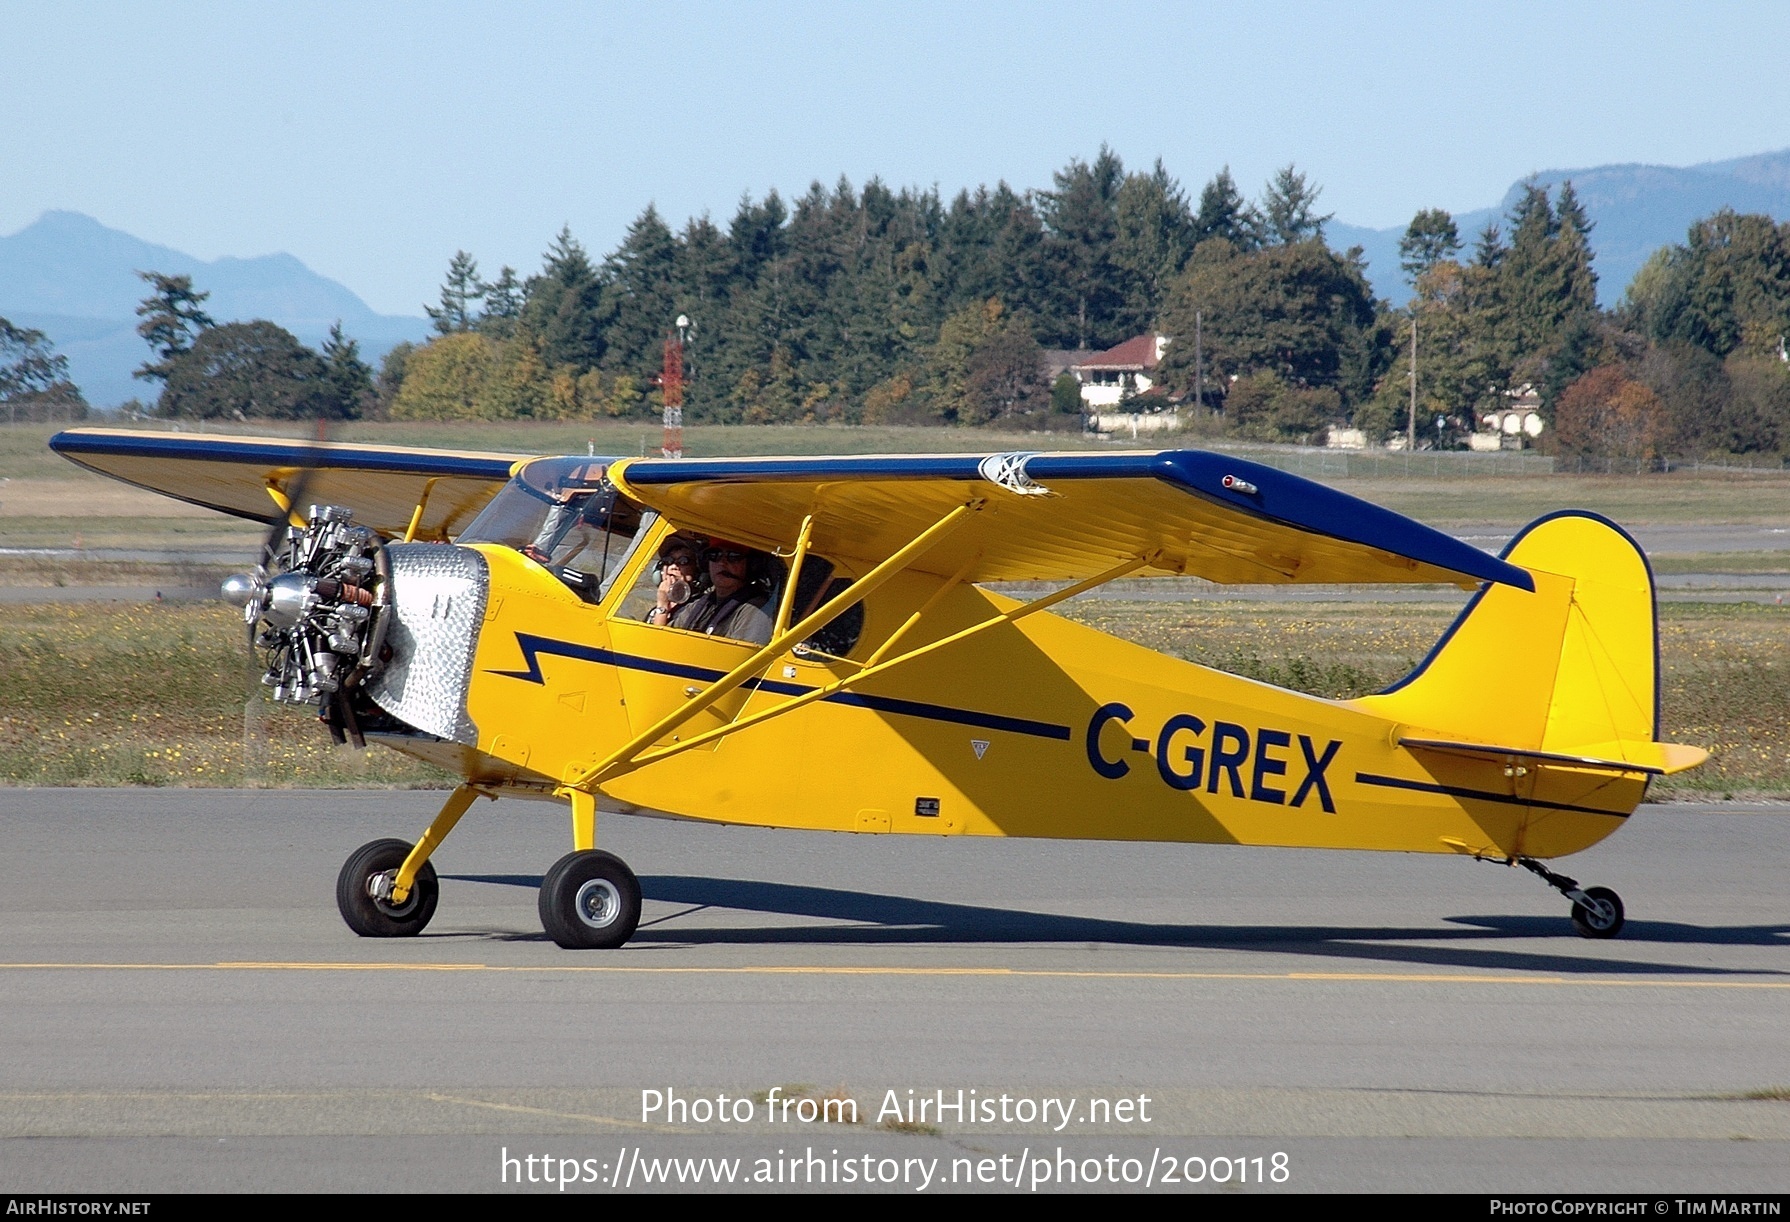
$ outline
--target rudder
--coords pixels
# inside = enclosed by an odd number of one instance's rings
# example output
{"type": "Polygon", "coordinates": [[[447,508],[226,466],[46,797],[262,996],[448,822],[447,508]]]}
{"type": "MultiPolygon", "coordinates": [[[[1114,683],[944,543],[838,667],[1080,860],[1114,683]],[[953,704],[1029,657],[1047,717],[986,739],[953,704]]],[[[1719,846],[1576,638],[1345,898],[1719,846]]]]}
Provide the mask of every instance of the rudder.
{"type": "Polygon", "coordinates": [[[1359,708],[1422,733],[1511,747],[1625,758],[1621,744],[1653,744],[1658,734],[1657,623],[1652,573],[1640,546],[1614,523],[1585,511],[1566,511],[1541,518],[1521,531],[1503,551],[1503,558],[1532,572],[1536,591],[1489,584],[1470,602],[1422,664],[1386,692],[1352,702],[1359,708]]]}

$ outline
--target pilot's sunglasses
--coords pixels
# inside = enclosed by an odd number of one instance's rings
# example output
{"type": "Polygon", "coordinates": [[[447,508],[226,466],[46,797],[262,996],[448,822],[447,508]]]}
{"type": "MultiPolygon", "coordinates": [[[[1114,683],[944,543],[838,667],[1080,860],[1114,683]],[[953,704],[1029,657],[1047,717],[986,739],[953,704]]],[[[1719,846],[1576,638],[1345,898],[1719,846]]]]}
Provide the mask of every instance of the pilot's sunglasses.
{"type": "Polygon", "coordinates": [[[705,554],[707,561],[723,561],[733,563],[741,562],[749,559],[749,555],[746,551],[710,549],[705,554]]]}

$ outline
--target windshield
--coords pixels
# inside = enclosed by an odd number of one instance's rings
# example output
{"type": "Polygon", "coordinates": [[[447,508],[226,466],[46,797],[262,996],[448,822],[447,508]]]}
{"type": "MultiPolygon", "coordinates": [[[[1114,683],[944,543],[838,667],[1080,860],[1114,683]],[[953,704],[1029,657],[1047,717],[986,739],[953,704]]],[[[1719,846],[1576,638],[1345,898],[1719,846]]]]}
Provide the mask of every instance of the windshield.
{"type": "Polygon", "coordinates": [[[510,546],[550,568],[576,568],[606,584],[610,571],[618,566],[640,524],[640,508],[620,497],[604,477],[609,458],[542,458],[529,462],[505,485],[459,537],[459,543],[492,543],[510,546]]]}

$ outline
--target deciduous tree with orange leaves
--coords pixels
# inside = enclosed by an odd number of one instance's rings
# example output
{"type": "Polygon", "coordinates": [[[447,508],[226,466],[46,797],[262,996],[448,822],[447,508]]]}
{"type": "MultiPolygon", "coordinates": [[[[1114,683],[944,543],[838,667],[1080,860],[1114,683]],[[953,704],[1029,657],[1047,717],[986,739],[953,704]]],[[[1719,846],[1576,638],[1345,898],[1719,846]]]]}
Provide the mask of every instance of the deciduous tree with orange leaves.
{"type": "Polygon", "coordinates": [[[1562,454],[1641,460],[1656,458],[1665,439],[1668,421],[1664,407],[1652,390],[1625,375],[1620,368],[1605,364],[1574,380],[1562,393],[1555,412],[1553,442],[1562,454]]]}

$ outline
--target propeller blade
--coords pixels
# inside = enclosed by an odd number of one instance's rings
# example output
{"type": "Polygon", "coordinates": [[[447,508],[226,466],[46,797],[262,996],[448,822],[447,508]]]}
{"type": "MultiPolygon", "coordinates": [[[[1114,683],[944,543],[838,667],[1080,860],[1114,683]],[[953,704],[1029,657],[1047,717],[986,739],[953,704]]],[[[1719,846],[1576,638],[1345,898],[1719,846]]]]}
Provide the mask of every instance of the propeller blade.
{"type": "Polygon", "coordinates": [[[284,542],[294,514],[303,514],[306,508],[305,499],[317,468],[321,465],[321,445],[329,440],[329,426],[325,419],[318,417],[313,424],[313,438],[289,486],[282,490],[288,505],[286,514],[274,516],[262,545],[258,566],[263,572],[267,571],[271,563],[284,549],[284,542]]]}
{"type": "MultiPolygon", "coordinates": [[[[258,556],[256,576],[265,580],[276,560],[284,556],[293,513],[305,513],[305,500],[315,472],[321,464],[320,446],[329,439],[327,422],[319,417],[313,424],[313,440],[288,486],[281,490],[287,504],[287,511],[272,518],[258,556]]],[[[243,784],[258,787],[266,783],[264,762],[255,747],[265,738],[268,729],[263,713],[264,687],[262,679],[266,669],[257,653],[259,619],[251,618],[245,621],[248,672],[243,721],[243,784]]]]}

